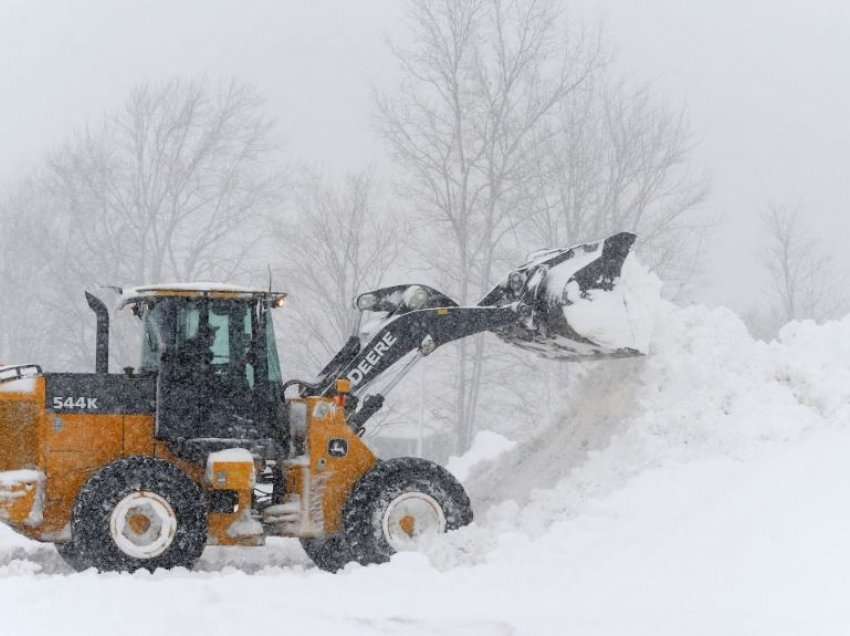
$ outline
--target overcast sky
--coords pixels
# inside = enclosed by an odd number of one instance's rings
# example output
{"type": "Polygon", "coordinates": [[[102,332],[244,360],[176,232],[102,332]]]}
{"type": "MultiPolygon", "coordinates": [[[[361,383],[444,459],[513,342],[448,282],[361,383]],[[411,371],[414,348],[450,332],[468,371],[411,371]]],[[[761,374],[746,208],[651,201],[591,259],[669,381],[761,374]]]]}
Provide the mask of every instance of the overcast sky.
{"type": "MultiPolygon", "coordinates": [[[[252,83],[267,97],[270,114],[277,119],[289,158],[323,163],[335,170],[356,169],[385,162],[384,149],[371,128],[370,86],[390,87],[396,70],[383,40],[400,24],[402,3],[396,0],[256,0],[199,2],[91,0],[84,1],[0,0],[0,184],[26,173],[46,150],[62,141],[73,128],[97,119],[120,103],[134,83],[180,75],[236,76],[252,83]]],[[[850,3],[837,0],[713,0],[704,2],[675,0],[572,0],[573,12],[589,21],[603,20],[623,74],[652,84],[657,94],[672,106],[686,106],[698,143],[693,164],[711,175],[712,190],[705,211],[721,218],[708,264],[709,279],[699,298],[745,308],[758,281],[757,216],[770,199],[798,204],[810,212],[810,226],[831,245],[850,273],[850,260],[843,245],[850,232],[850,161],[850,3]]]]}

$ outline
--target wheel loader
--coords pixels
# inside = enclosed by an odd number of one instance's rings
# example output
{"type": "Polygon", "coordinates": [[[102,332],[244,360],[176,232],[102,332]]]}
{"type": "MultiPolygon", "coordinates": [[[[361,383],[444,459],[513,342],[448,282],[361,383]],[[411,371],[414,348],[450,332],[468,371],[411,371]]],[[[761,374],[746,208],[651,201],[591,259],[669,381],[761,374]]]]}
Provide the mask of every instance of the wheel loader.
{"type": "Polygon", "coordinates": [[[356,298],[357,330],[313,380],[282,379],[271,313],[283,304],[286,294],[221,284],[162,284],[120,289],[118,307],[133,314],[142,351],[139,366],[109,373],[110,312],[102,301],[86,291],[86,298],[96,317],[95,372],[51,373],[34,364],[0,366],[0,519],[28,538],[51,543],[75,570],[125,571],[192,566],[207,545],[259,546],[270,536],[297,537],[318,567],[335,572],[351,561],[367,564],[385,562],[396,552],[416,549],[427,536],[463,527],[473,519],[470,502],[461,484],[441,466],[419,458],[378,460],[361,437],[370,418],[381,409],[386,395],[413,365],[445,343],[487,331],[512,344],[558,359],[593,359],[640,355],[634,347],[605,344],[582,333],[570,321],[570,311],[614,291],[636,236],[624,232],[596,242],[538,253],[508,276],[475,306],[462,306],[427,285],[398,285],[361,294],[356,298]]]}

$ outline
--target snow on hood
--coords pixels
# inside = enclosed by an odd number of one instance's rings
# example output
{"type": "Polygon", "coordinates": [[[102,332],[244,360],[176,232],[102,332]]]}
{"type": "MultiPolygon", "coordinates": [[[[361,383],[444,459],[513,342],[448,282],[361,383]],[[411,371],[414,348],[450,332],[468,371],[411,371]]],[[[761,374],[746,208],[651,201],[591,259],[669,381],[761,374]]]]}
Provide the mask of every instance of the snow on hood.
{"type": "Polygon", "coordinates": [[[0,364],[0,380],[6,380],[0,383],[0,393],[32,393],[35,391],[36,383],[35,377],[37,372],[36,366],[29,364],[18,365],[0,364]],[[30,367],[23,372],[26,374],[13,380],[17,374],[21,367],[30,367]]]}
{"type": "Polygon", "coordinates": [[[0,383],[0,393],[31,393],[35,392],[36,382],[35,378],[28,377],[0,383]]]}

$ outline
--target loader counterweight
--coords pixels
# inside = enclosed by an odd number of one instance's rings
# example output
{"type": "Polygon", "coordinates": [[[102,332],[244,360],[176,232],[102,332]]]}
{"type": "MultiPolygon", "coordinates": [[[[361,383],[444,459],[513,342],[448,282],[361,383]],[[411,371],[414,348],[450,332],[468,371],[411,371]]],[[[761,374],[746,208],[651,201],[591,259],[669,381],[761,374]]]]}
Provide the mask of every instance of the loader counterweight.
{"type": "Polygon", "coordinates": [[[30,535],[43,522],[45,489],[45,474],[36,467],[43,467],[40,440],[42,434],[44,381],[41,377],[20,377],[21,367],[0,367],[0,459],[0,521],[4,521],[23,534],[30,535]]]}

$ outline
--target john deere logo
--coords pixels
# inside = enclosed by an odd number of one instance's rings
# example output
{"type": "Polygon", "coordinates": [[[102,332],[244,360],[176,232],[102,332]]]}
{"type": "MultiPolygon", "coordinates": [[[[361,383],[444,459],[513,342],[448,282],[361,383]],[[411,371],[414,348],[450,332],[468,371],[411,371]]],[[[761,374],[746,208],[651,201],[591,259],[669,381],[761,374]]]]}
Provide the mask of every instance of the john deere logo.
{"type": "Polygon", "coordinates": [[[349,372],[347,377],[351,382],[352,386],[356,386],[361,383],[364,379],[380,361],[389,350],[397,341],[397,337],[390,332],[386,332],[381,338],[359,363],[356,367],[349,372]]]}
{"type": "Polygon", "coordinates": [[[334,438],[328,441],[328,454],[333,457],[346,457],[348,450],[348,442],[344,439],[338,438],[334,438]]]}

